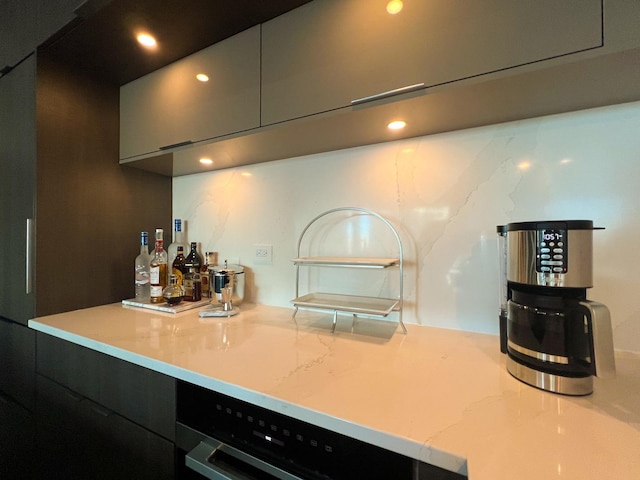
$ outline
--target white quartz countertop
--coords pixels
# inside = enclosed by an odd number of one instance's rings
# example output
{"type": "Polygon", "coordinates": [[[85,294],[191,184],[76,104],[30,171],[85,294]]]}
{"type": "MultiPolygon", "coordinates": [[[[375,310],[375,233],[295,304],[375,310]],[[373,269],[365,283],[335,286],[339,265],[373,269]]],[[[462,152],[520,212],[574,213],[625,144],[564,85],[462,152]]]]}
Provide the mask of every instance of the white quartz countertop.
{"type": "Polygon", "coordinates": [[[529,479],[640,479],[640,356],[618,353],[616,379],[595,379],[595,393],[585,397],[569,397],[543,392],[519,382],[507,373],[496,336],[410,325],[405,336],[395,323],[360,319],[352,330],[351,317],[339,317],[337,332],[330,334],[331,315],[301,310],[293,322],[293,309],[244,304],[239,315],[228,318],[198,318],[198,309],[173,315],[114,304],[38,318],[29,322],[31,328],[192,383],[197,384],[454,471],[467,472],[472,480],[529,479]]]}

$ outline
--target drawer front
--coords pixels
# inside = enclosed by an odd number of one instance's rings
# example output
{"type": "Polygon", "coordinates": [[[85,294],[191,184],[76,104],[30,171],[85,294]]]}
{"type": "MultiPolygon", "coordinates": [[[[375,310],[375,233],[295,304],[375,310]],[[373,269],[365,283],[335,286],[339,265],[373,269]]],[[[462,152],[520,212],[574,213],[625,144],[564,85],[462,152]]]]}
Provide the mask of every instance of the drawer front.
{"type": "Polygon", "coordinates": [[[175,434],[175,379],[165,375],[51,336],[38,332],[37,337],[37,372],[42,375],[87,398],[173,441],[175,434]]]}
{"type": "Polygon", "coordinates": [[[76,478],[109,479],[128,478],[156,480],[173,478],[174,468],[174,444],[170,441],[42,376],[37,375],[38,399],[36,413],[38,428],[36,438],[38,465],[42,470],[37,478],[45,478],[52,472],[56,472],[56,478],[76,478]]]}

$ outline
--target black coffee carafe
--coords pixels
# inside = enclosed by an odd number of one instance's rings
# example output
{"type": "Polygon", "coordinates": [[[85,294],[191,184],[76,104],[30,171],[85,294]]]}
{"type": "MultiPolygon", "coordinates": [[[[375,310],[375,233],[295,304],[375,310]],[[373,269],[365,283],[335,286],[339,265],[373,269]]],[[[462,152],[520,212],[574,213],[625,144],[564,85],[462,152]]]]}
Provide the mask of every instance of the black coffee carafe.
{"type": "Polygon", "coordinates": [[[593,376],[616,375],[610,315],[607,307],[603,304],[587,300],[586,292],[592,285],[592,242],[593,222],[585,220],[512,223],[498,227],[501,267],[501,284],[500,335],[502,353],[507,353],[507,369],[513,376],[530,385],[552,392],[570,395],[586,395],[593,392],[593,376]]]}

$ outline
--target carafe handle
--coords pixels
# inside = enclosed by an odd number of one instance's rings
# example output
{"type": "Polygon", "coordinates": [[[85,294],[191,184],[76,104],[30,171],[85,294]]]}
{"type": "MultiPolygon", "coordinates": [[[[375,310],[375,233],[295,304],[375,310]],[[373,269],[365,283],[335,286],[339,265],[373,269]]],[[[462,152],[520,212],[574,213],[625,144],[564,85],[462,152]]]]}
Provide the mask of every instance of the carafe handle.
{"type": "Polygon", "coordinates": [[[586,315],[589,322],[592,338],[592,355],[594,367],[594,372],[597,377],[614,377],[616,373],[611,322],[609,309],[603,304],[587,300],[584,300],[579,303],[586,311],[586,315]]]}

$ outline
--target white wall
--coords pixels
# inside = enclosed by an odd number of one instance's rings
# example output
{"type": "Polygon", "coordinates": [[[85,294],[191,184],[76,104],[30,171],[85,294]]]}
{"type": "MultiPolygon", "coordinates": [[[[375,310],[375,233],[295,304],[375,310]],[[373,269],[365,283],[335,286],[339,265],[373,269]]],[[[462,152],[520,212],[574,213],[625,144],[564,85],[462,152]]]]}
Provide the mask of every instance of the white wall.
{"type": "Polygon", "coordinates": [[[594,287],[588,292],[589,298],[605,303],[611,311],[616,349],[640,352],[640,307],[635,301],[640,285],[640,201],[638,191],[640,180],[640,102],[387,143],[173,179],[173,216],[188,222],[187,240],[200,242],[203,250],[219,251],[219,258],[247,265],[248,296],[253,302],[289,307],[295,291],[295,269],[290,259],[296,256],[296,243],[303,228],[314,216],[333,207],[356,206],[374,210],[390,220],[401,233],[405,250],[405,322],[497,334],[498,281],[496,225],[516,221],[563,219],[590,219],[606,229],[594,232],[594,287]],[[273,263],[260,265],[253,260],[253,244],[273,244],[273,263]]]}

